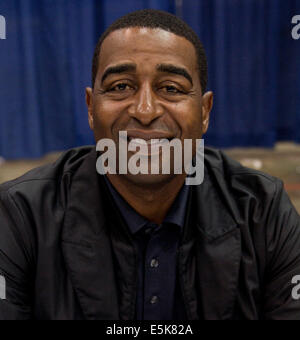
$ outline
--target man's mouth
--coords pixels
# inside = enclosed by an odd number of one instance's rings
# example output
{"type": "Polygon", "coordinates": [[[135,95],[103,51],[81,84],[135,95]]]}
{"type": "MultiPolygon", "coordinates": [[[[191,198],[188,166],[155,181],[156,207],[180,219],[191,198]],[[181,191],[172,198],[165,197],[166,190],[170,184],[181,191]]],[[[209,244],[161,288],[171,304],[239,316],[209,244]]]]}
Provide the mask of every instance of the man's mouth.
{"type": "Polygon", "coordinates": [[[130,137],[127,138],[128,143],[131,143],[131,145],[141,146],[146,144],[145,143],[146,141],[147,146],[162,146],[168,143],[171,139],[170,140],[165,138],[164,139],[160,138],[156,138],[145,140],[145,139],[130,137]]]}
{"type": "Polygon", "coordinates": [[[135,144],[144,144],[145,141],[148,145],[149,145],[165,143],[165,142],[170,141],[174,138],[176,138],[171,133],[162,131],[149,131],[133,130],[129,130],[131,131],[127,131],[127,140],[128,142],[132,142],[135,144]]]}

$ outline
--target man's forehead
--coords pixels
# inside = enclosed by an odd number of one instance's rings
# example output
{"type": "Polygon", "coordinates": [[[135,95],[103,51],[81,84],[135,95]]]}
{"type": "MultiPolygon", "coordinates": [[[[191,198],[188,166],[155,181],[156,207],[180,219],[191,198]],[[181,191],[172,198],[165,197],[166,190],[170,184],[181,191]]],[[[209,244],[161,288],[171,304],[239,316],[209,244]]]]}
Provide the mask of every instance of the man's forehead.
{"type": "Polygon", "coordinates": [[[133,59],[138,56],[143,56],[158,63],[176,61],[183,64],[192,71],[197,67],[197,61],[195,49],[192,43],[185,38],[159,28],[150,28],[132,27],[116,30],[109,34],[102,43],[100,55],[99,66],[102,70],[110,64],[118,63],[120,60],[133,59]]]}

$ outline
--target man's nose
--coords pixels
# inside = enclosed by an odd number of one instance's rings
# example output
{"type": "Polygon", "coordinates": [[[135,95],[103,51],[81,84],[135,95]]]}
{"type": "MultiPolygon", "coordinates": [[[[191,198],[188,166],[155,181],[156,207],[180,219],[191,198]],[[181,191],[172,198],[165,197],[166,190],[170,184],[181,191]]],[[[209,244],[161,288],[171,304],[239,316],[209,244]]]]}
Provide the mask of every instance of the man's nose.
{"type": "Polygon", "coordinates": [[[159,117],[163,114],[163,109],[156,99],[155,94],[152,89],[150,84],[144,84],[138,91],[135,96],[134,101],[128,110],[128,114],[133,117],[140,121],[141,124],[146,125],[150,125],[152,121],[159,117]]]}

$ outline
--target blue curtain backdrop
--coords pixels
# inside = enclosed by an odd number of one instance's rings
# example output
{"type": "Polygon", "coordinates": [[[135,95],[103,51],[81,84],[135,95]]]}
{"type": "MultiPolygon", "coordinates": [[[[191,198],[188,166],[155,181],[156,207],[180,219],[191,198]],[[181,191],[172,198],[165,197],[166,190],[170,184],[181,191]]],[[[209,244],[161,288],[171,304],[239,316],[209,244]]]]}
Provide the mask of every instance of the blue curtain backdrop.
{"type": "Polygon", "coordinates": [[[118,17],[134,10],[146,8],[155,8],[175,13],[192,26],[203,42],[207,52],[209,65],[209,89],[215,92],[215,100],[210,127],[205,143],[218,147],[245,146],[259,146],[270,147],[278,140],[289,140],[300,142],[300,40],[293,40],[291,36],[292,27],[291,18],[300,13],[300,0],[113,0],[0,0],[0,14],[6,18],[7,40],[0,40],[0,155],[9,159],[28,157],[38,157],[49,151],[61,150],[80,145],[94,143],[87,121],[87,112],[84,100],[84,88],[91,85],[90,73],[93,50],[98,38],[105,28],[118,17]]]}

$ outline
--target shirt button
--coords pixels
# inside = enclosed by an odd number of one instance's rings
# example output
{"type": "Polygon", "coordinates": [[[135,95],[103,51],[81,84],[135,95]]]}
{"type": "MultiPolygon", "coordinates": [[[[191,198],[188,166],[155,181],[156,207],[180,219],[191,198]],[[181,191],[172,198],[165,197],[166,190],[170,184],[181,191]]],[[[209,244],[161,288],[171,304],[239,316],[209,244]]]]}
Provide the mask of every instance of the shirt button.
{"type": "Polygon", "coordinates": [[[150,227],[150,228],[145,229],[145,234],[147,235],[151,235],[153,231],[153,228],[150,227]]]}
{"type": "Polygon", "coordinates": [[[150,263],[150,266],[153,268],[157,268],[159,265],[159,263],[157,259],[153,258],[150,263]]]}
{"type": "Polygon", "coordinates": [[[156,296],[152,296],[150,302],[152,304],[156,304],[158,301],[158,297],[156,296]]]}

